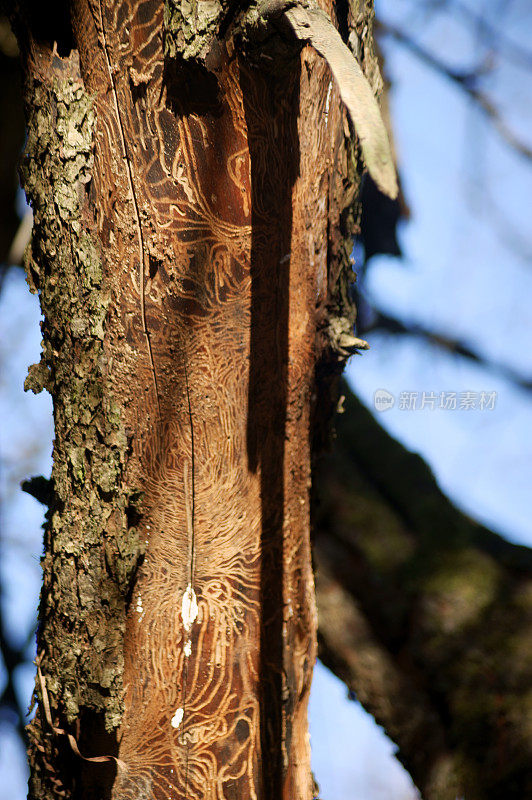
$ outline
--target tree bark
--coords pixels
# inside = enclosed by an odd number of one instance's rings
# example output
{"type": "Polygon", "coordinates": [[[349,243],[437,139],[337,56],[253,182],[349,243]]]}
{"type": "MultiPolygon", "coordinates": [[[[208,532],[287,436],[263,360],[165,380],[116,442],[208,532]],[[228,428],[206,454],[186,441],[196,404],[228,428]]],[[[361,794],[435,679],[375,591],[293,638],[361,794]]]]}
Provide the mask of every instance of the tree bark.
{"type": "MultiPolygon", "coordinates": [[[[327,65],[309,48],[289,54],[273,72],[242,56],[230,41],[219,40],[215,68],[164,51],[163,2],[78,1],[44,10],[32,4],[16,8],[15,23],[25,65],[28,131],[23,181],[36,217],[27,275],[40,296],[45,319],[43,361],[30,370],[27,388],[52,390],[55,420],[53,495],[47,519],[38,641],[38,709],[32,728],[30,797],[121,798],[312,798],[306,711],[316,647],[316,616],[309,541],[310,419],[316,362],[321,357],[322,387],[340,372],[354,312],[347,299],[349,240],[362,165],[327,65]]],[[[378,73],[371,47],[371,5],[348,11],[363,67],[378,89],[378,73]]]]}

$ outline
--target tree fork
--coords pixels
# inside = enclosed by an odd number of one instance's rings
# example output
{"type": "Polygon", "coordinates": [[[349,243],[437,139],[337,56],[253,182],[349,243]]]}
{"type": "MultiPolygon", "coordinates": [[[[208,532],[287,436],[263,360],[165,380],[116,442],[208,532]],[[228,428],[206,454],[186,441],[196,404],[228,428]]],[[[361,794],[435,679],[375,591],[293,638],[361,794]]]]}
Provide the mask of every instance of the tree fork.
{"type": "MultiPolygon", "coordinates": [[[[31,797],[126,797],[312,798],[306,711],[316,644],[316,617],[309,542],[310,414],[317,358],[335,375],[357,342],[351,335],[353,312],[347,298],[352,203],[358,189],[362,164],[328,67],[309,46],[286,61],[281,71],[266,71],[220,39],[215,71],[193,59],[164,55],[163,2],[117,3],[79,0],[42,13],[32,3],[16,5],[13,15],[25,66],[28,135],[23,176],[36,218],[27,269],[45,314],[43,360],[29,371],[28,388],[52,390],[56,428],[52,498],[45,534],[44,578],[40,607],[38,712],[31,726],[31,797]],[[102,756],[118,757],[122,766],[115,776],[113,764],[89,761],[102,756]],[[60,729],[71,733],[85,759],[75,754],[60,729]]],[[[359,35],[362,66],[378,89],[378,76],[371,47],[371,5],[350,11],[350,23],[359,35]]]]}

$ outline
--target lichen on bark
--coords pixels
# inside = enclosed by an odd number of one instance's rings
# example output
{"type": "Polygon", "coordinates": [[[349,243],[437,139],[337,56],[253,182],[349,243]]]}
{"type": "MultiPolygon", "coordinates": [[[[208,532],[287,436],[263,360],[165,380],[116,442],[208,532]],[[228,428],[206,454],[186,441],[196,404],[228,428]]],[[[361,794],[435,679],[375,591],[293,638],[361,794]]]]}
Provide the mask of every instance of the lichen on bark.
{"type": "Polygon", "coordinates": [[[225,12],[223,5],[219,0],[166,0],[164,9],[165,53],[170,57],[178,56],[186,60],[193,59],[202,59],[208,54],[219,31],[221,21],[225,12]]]}
{"type": "MultiPolygon", "coordinates": [[[[123,707],[123,632],[128,588],[142,551],[131,521],[136,496],[123,483],[123,469],[129,448],[119,408],[110,395],[106,378],[108,367],[104,342],[105,319],[110,299],[88,208],[86,188],[91,179],[95,108],[80,79],[76,53],[67,58],[50,55],[38,59],[27,77],[25,89],[28,135],[21,173],[25,190],[34,210],[34,231],[26,262],[30,287],[39,293],[43,316],[43,352],[40,365],[32,369],[26,386],[36,392],[45,387],[53,393],[55,428],[52,498],[45,525],[43,571],[37,648],[41,671],[45,679],[55,724],[70,728],[87,713],[100,713],[109,732],[120,724],[123,707]]],[[[30,755],[33,765],[30,796],[44,798],[55,796],[58,778],[46,773],[52,750],[69,745],[50,736],[38,688],[39,711],[30,728],[30,755]]]]}

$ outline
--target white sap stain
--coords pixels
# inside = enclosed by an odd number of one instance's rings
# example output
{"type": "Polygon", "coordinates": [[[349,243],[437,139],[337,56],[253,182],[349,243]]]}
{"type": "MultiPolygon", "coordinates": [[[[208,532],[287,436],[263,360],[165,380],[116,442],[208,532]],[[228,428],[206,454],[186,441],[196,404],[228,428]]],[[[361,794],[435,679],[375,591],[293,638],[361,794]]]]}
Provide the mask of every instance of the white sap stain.
{"type": "Polygon", "coordinates": [[[184,646],[184,653],[185,657],[189,657],[191,655],[192,649],[192,644],[190,639],[188,640],[187,640],[184,646]]]}
{"type": "Polygon", "coordinates": [[[189,583],[183,596],[182,605],[182,617],[184,628],[188,632],[191,628],[198,615],[198,607],[195,593],[190,583],[189,583]]]}
{"type": "Polygon", "coordinates": [[[142,614],[144,610],[143,608],[141,595],[140,592],[137,599],[136,607],[137,613],[142,614]]]}
{"type": "Polygon", "coordinates": [[[183,718],[184,713],[184,709],[180,707],[176,709],[175,713],[171,720],[171,724],[173,728],[177,729],[181,723],[183,718]]]}
{"type": "Polygon", "coordinates": [[[325,109],[325,123],[327,126],[328,120],[328,118],[330,103],[332,88],[332,81],[330,81],[329,84],[326,98],[325,109]]]}

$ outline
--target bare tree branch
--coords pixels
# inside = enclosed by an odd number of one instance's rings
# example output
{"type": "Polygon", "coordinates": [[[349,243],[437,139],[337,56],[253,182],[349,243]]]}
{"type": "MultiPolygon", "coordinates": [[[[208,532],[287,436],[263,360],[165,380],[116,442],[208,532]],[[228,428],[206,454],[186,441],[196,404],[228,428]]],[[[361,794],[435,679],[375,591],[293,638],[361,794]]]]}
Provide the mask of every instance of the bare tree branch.
{"type": "Polygon", "coordinates": [[[522,156],[528,159],[532,159],[532,148],[520,139],[507,124],[493,101],[482,91],[478,87],[478,72],[461,72],[453,69],[416,41],[398,26],[380,21],[377,26],[381,33],[394,39],[405,47],[428,66],[460,87],[476,104],[483,112],[506,143],[522,156]]]}
{"type": "Polygon", "coordinates": [[[371,313],[371,322],[359,326],[359,334],[364,336],[371,332],[382,332],[397,335],[413,336],[452,354],[460,356],[479,364],[488,369],[500,375],[516,386],[527,391],[532,390],[532,377],[523,376],[504,364],[491,361],[474,350],[461,340],[429,329],[418,323],[406,323],[398,318],[372,306],[371,313]]]}
{"type": "Polygon", "coordinates": [[[338,419],[338,434],[332,455],[324,459],[318,473],[315,546],[321,651],[322,660],[345,681],[400,746],[400,755],[426,800],[452,800],[461,795],[477,800],[500,797],[520,799],[531,794],[529,719],[529,689],[532,679],[530,636],[532,632],[532,550],[512,544],[464,515],[443,495],[426,463],[390,437],[346,388],[346,413],[338,419]]]}
{"type": "Polygon", "coordinates": [[[483,37],[496,52],[504,55],[505,59],[527,70],[532,70],[532,52],[527,49],[514,40],[507,37],[503,31],[499,29],[495,29],[484,17],[473,10],[460,0],[451,0],[450,4],[451,10],[455,9],[479,31],[483,37]]]}

